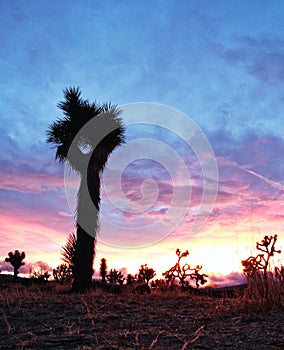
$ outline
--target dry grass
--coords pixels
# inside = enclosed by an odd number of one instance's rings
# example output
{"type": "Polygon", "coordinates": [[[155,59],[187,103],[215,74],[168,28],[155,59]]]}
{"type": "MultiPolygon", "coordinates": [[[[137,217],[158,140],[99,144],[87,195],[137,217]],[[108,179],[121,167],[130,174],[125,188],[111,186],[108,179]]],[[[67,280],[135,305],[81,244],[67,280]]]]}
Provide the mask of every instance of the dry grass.
{"type": "Polygon", "coordinates": [[[284,304],[284,285],[282,280],[282,282],[277,279],[273,273],[268,273],[265,278],[262,272],[252,277],[248,278],[248,285],[243,294],[238,296],[236,299],[232,300],[230,307],[232,312],[236,311],[241,314],[243,320],[254,321],[252,320],[259,319],[266,320],[269,315],[276,315],[280,312],[283,312],[284,304]]]}
{"type": "Polygon", "coordinates": [[[134,295],[125,289],[121,294],[115,294],[107,293],[99,289],[85,294],[71,294],[66,292],[66,288],[58,285],[24,286],[20,284],[4,283],[0,281],[0,349],[76,349],[80,350],[99,349],[134,349],[138,350],[155,349],[183,349],[284,349],[284,310],[278,305],[278,310],[255,310],[257,317],[249,318],[244,314],[245,304],[249,299],[246,294],[232,299],[193,295],[176,291],[162,293],[156,290],[150,295],[134,295]]]}

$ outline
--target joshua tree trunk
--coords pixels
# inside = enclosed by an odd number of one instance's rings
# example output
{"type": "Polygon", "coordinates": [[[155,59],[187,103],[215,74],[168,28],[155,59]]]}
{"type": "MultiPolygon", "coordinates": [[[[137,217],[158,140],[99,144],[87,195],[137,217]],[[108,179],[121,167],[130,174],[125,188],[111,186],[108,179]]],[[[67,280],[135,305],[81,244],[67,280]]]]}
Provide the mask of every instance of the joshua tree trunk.
{"type": "Polygon", "coordinates": [[[94,165],[93,158],[92,156],[87,171],[87,177],[82,177],[78,194],[77,217],[77,241],[76,245],[75,258],[74,281],[72,287],[72,291],[83,291],[89,288],[92,282],[93,268],[93,263],[95,255],[95,238],[97,234],[98,226],[98,219],[100,199],[100,176],[94,165]]]}
{"type": "Polygon", "coordinates": [[[14,267],[14,270],[13,281],[16,282],[18,273],[17,267],[14,267]]]}
{"type": "Polygon", "coordinates": [[[89,234],[79,225],[77,225],[77,238],[75,258],[74,281],[72,287],[72,291],[77,292],[82,292],[89,288],[92,282],[93,268],[92,269],[94,259],[94,255],[95,239],[89,234]]]}

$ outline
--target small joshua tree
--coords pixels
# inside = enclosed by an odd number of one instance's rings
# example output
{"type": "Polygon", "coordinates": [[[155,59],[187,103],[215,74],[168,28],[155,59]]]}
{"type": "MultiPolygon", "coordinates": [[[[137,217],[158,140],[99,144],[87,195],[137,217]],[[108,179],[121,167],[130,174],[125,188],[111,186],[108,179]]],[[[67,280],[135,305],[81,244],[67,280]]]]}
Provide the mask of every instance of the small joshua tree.
{"type": "Polygon", "coordinates": [[[202,265],[197,265],[196,267],[192,269],[194,271],[190,274],[190,278],[194,280],[195,280],[196,287],[199,288],[200,284],[202,285],[206,283],[208,281],[204,278],[209,276],[205,274],[201,274],[198,272],[202,269],[202,265]]]}
{"type": "Polygon", "coordinates": [[[283,268],[279,268],[275,267],[274,274],[271,270],[270,261],[275,253],[281,254],[281,250],[276,250],[275,246],[277,239],[277,235],[271,236],[266,235],[260,243],[256,241],[256,249],[261,252],[255,256],[251,256],[245,260],[242,260],[243,270],[245,276],[248,282],[248,288],[247,295],[256,301],[260,302],[262,306],[266,306],[270,308],[274,307],[280,303],[281,304],[283,293],[283,289],[281,285],[283,280],[283,268]]]}
{"type": "Polygon", "coordinates": [[[109,273],[106,277],[109,283],[113,285],[117,284],[122,285],[125,279],[121,271],[117,271],[116,269],[111,269],[109,273]]]}
{"type": "Polygon", "coordinates": [[[19,273],[19,268],[26,264],[22,261],[25,259],[25,253],[23,252],[21,253],[17,250],[14,251],[16,252],[9,252],[8,255],[10,257],[5,258],[5,261],[10,263],[14,268],[14,281],[16,281],[18,273],[19,273]]]}
{"type": "Polygon", "coordinates": [[[248,277],[253,277],[258,274],[258,272],[262,271],[266,280],[267,276],[267,272],[269,267],[270,258],[274,256],[274,253],[281,253],[281,250],[275,250],[275,244],[277,240],[277,235],[271,236],[270,237],[266,235],[260,243],[256,241],[256,249],[263,252],[255,256],[251,256],[245,260],[242,261],[243,268],[244,274],[248,277]]]}
{"type": "Polygon", "coordinates": [[[56,267],[58,268],[54,269],[53,270],[53,276],[56,281],[63,284],[68,282],[71,281],[73,276],[71,268],[66,264],[62,264],[56,267]]]}
{"type": "Polygon", "coordinates": [[[154,269],[147,266],[147,264],[141,265],[141,268],[139,269],[138,280],[139,281],[143,282],[141,283],[146,283],[148,285],[150,280],[154,278],[156,275],[156,273],[154,269]]]}
{"type": "Polygon", "coordinates": [[[103,258],[101,259],[100,270],[100,275],[102,278],[102,283],[106,283],[107,269],[107,262],[105,258],[103,258]]]}
{"type": "Polygon", "coordinates": [[[181,264],[181,259],[188,256],[189,254],[188,250],[182,253],[178,248],[176,252],[178,259],[177,263],[171,268],[167,271],[163,273],[163,275],[168,283],[174,283],[175,279],[178,278],[182,289],[186,289],[188,286],[188,282],[185,280],[189,277],[191,279],[195,280],[195,282],[197,289],[202,283],[202,285],[206,283],[208,281],[204,278],[209,276],[205,274],[201,274],[198,272],[202,269],[202,265],[198,265],[194,268],[191,268],[189,264],[185,263],[182,267],[181,264]]]}

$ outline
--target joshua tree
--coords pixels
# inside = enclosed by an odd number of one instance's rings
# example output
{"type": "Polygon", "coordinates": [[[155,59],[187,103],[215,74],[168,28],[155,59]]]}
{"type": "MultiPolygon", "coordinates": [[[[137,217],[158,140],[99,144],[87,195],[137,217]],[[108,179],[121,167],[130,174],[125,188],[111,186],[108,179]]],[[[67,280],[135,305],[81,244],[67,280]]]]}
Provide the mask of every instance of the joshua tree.
{"type": "Polygon", "coordinates": [[[242,261],[243,269],[244,274],[248,282],[249,287],[248,292],[251,297],[256,299],[260,297],[262,301],[263,300],[270,302],[271,300],[275,302],[274,296],[281,295],[282,291],[279,292],[277,283],[275,283],[274,277],[278,282],[282,283],[281,278],[281,273],[283,273],[280,268],[275,267],[274,272],[270,271],[270,260],[274,255],[276,253],[280,254],[282,250],[276,250],[275,246],[277,239],[277,235],[271,236],[266,235],[260,243],[256,241],[256,249],[261,252],[255,256],[251,256],[245,260],[242,261]]]}
{"type": "Polygon", "coordinates": [[[107,270],[107,266],[106,259],[104,258],[101,259],[100,270],[100,274],[102,278],[102,282],[105,283],[106,283],[107,270]]]}
{"type": "Polygon", "coordinates": [[[5,261],[10,263],[14,268],[14,281],[16,281],[18,273],[19,273],[19,268],[26,264],[22,261],[25,259],[25,253],[23,252],[21,253],[17,250],[14,251],[16,252],[9,252],[8,255],[10,257],[5,258],[5,261]]]}
{"type": "Polygon", "coordinates": [[[121,271],[117,271],[116,269],[111,269],[109,273],[106,277],[109,283],[113,285],[117,284],[122,285],[125,279],[121,271]]]}
{"type": "Polygon", "coordinates": [[[139,269],[138,280],[142,282],[142,283],[146,283],[148,286],[149,281],[155,277],[156,275],[156,273],[153,268],[150,268],[146,265],[148,264],[141,265],[141,268],[139,269]]]}
{"type": "Polygon", "coordinates": [[[117,107],[107,103],[100,105],[88,101],[81,98],[81,93],[79,88],[72,87],[64,90],[64,94],[65,100],[59,103],[58,106],[64,113],[64,117],[55,121],[47,130],[47,142],[53,144],[57,149],[55,158],[62,163],[67,161],[71,168],[80,174],[81,179],[77,199],[77,232],[74,262],[74,280],[72,288],[73,291],[81,291],[86,289],[92,282],[93,268],[93,263],[95,252],[95,245],[98,226],[98,213],[100,205],[100,174],[103,170],[105,166],[109,156],[115,148],[124,142],[124,127],[121,119],[119,115],[120,111],[117,107]]]}
{"type": "Polygon", "coordinates": [[[188,250],[182,253],[178,248],[176,252],[178,259],[177,263],[171,268],[167,271],[162,274],[166,277],[167,282],[171,282],[174,283],[175,279],[178,278],[180,282],[182,289],[184,289],[188,288],[188,283],[186,280],[187,276],[191,279],[195,280],[196,287],[198,288],[200,284],[199,283],[203,284],[202,285],[206,283],[208,281],[204,278],[209,276],[205,274],[201,274],[198,272],[202,269],[202,265],[198,265],[194,268],[191,268],[189,264],[185,263],[182,267],[181,264],[181,260],[183,257],[187,257],[189,254],[188,250]]]}
{"type": "Polygon", "coordinates": [[[256,256],[251,256],[245,260],[242,261],[243,268],[244,274],[248,277],[253,277],[258,274],[259,271],[263,271],[264,277],[266,280],[270,259],[270,258],[274,256],[274,253],[281,253],[281,250],[275,250],[275,244],[277,240],[277,235],[271,236],[270,237],[266,235],[263,239],[261,243],[256,242],[256,249],[262,252],[256,256]]]}

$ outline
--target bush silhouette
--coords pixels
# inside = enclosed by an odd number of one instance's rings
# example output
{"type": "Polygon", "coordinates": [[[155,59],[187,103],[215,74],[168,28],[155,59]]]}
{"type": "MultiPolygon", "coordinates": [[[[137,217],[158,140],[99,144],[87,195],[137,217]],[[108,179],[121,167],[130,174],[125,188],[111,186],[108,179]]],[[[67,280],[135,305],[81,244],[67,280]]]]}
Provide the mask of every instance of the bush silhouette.
{"type": "Polygon", "coordinates": [[[31,271],[30,272],[31,278],[34,279],[35,279],[41,282],[47,282],[51,275],[47,270],[43,269],[39,268],[41,269],[35,269],[31,271]]]}
{"type": "Polygon", "coordinates": [[[9,252],[8,255],[10,257],[5,258],[5,261],[10,263],[14,268],[14,276],[13,280],[16,281],[18,273],[19,273],[19,268],[26,264],[22,261],[25,259],[25,253],[23,252],[21,253],[17,250],[14,251],[16,252],[9,252]]]}
{"type": "Polygon", "coordinates": [[[150,286],[146,283],[139,285],[135,287],[135,288],[132,292],[133,294],[137,293],[138,294],[151,294],[151,290],[150,286]]]}
{"type": "Polygon", "coordinates": [[[111,269],[109,273],[106,277],[109,283],[113,285],[117,284],[122,285],[125,279],[121,271],[117,271],[116,269],[111,269]]]}
{"type": "Polygon", "coordinates": [[[64,283],[71,281],[73,276],[71,268],[66,264],[62,264],[58,266],[56,267],[58,268],[53,269],[53,274],[54,280],[58,282],[63,284],[64,283]]]}
{"type": "Polygon", "coordinates": [[[100,275],[102,278],[102,283],[106,283],[107,269],[107,263],[105,258],[103,258],[101,259],[100,270],[100,275]]]}
{"type": "Polygon", "coordinates": [[[126,280],[126,284],[129,285],[133,285],[133,284],[136,280],[136,276],[131,275],[133,274],[128,274],[126,280]]]}

